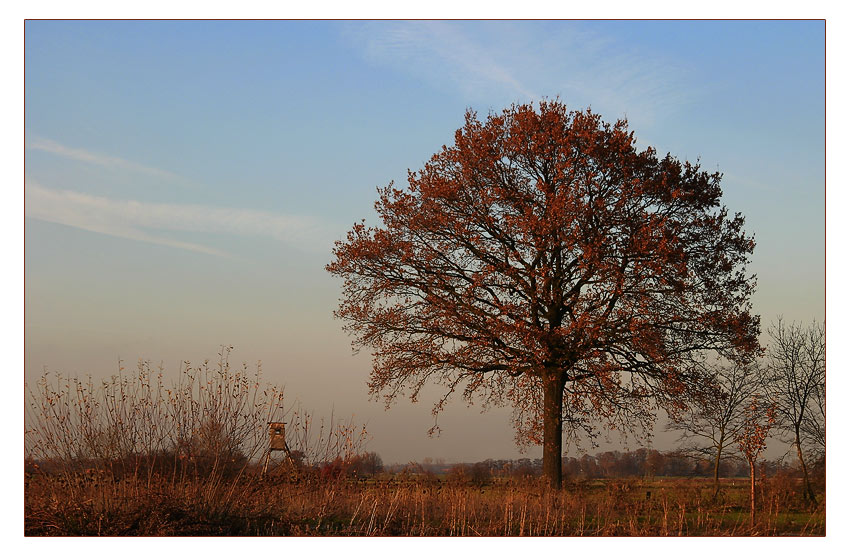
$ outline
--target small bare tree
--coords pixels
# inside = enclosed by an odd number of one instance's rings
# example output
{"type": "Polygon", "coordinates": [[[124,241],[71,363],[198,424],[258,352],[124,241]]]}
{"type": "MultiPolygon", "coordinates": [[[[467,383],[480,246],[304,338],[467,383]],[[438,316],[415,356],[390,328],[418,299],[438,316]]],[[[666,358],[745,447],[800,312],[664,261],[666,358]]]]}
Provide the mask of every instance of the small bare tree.
{"type": "Polygon", "coordinates": [[[776,420],[776,404],[766,405],[758,394],[754,394],[745,410],[742,427],[735,436],[740,450],[748,462],[750,473],[750,492],[751,526],[755,526],[755,499],[756,493],[755,489],[756,463],[759,456],[766,446],[766,439],[776,420]]]}
{"type": "Polygon", "coordinates": [[[682,431],[679,441],[687,453],[711,458],[714,462],[714,495],[718,495],[719,487],[720,464],[722,460],[734,457],[733,447],[739,434],[746,424],[745,415],[748,403],[760,386],[757,369],[754,364],[744,366],[732,363],[713,363],[710,372],[716,387],[715,395],[707,397],[694,407],[692,411],[669,423],[668,429],[682,431]]]}
{"type": "Polygon", "coordinates": [[[826,448],[826,430],[825,426],[826,418],[826,396],[825,371],[817,382],[813,391],[812,403],[807,406],[808,415],[802,424],[803,441],[817,454],[824,455],[826,448]]]}
{"type": "Polygon", "coordinates": [[[811,439],[825,447],[825,324],[814,323],[805,329],[801,324],[793,323],[786,326],[780,318],[768,331],[773,342],[768,349],[768,362],[765,388],[769,396],[776,404],[779,427],[792,437],[792,445],[796,451],[804,478],[804,497],[811,501],[815,500],[810,481],[803,443],[811,439]]]}

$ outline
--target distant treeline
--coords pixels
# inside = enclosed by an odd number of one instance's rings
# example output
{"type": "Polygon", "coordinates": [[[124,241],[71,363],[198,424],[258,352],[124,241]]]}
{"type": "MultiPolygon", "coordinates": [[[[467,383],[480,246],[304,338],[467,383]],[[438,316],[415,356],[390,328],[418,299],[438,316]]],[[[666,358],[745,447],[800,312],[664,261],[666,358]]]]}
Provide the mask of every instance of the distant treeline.
{"type": "MultiPolygon", "coordinates": [[[[642,448],[634,451],[608,451],[594,455],[585,454],[579,457],[562,457],[564,477],[570,479],[621,478],[628,477],[712,477],[714,472],[714,462],[707,458],[701,458],[679,451],[660,451],[653,449],[642,448]]],[[[433,474],[439,476],[465,476],[471,479],[489,477],[533,477],[542,475],[542,459],[490,459],[473,463],[457,463],[451,464],[426,458],[422,463],[394,464],[384,466],[383,471],[396,474],[408,473],[433,474]]],[[[728,458],[720,462],[720,477],[747,477],[749,473],[747,461],[739,458],[728,458]]],[[[775,460],[761,462],[759,472],[766,476],[773,476],[778,473],[795,474],[799,471],[783,457],[775,460]]],[[[815,467],[823,470],[823,459],[815,467]]]]}

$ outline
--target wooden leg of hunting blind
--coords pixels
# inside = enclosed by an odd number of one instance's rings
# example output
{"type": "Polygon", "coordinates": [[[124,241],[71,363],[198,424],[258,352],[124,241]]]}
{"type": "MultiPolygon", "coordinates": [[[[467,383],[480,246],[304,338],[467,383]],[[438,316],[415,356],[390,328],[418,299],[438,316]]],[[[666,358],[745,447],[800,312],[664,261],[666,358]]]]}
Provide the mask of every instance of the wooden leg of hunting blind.
{"type": "Polygon", "coordinates": [[[271,449],[270,449],[266,451],[266,455],[264,463],[262,470],[261,476],[265,477],[268,467],[270,459],[271,451],[271,449]]]}
{"type": "Polygon", "coordinates": [[[290,463],[295,463],[288,445],[283,441],[283,448],[276,448],[272,447],[268,448],[265,454],[264,462],[261,474],[264,477],[267,473],[270,461],[271,453],[274,451],[284,451],[286,460],[290,463]]]}

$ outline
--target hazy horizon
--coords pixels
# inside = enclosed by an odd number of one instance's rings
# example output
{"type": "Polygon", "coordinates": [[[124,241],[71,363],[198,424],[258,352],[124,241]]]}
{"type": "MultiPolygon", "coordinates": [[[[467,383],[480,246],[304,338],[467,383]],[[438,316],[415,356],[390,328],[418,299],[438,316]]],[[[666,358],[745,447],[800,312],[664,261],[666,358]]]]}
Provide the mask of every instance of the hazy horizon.
{"type": "MultiPolygon", "coordinates": [[[[288,396],[321,417],[334,415],[367,424],[373,440],[366,446],[390,464],[441,458],[449,462],[541,456],[536,447],[521,455],[515,446],[509,407],[483,413],[457,399],[440,417],[441,437],[429,438],[431,404],[440,391],[432,386],[418,404],[400,401],[389,410],[367,396],[370,354],[351,355],[350,339],[333,318],[341,283],[324,272],[333,246],[361,218],[375,224],[376,187],[406,183],[406,169],[417,170],[443,145],[450,143],[468,107],[482,114],[517,103],[557,97],[574,109],[592,108],[610,122],[625,115],[640,144],[723,173],[724,202],[732,212],[742,212],[757,244],[749,272],[759,275],[753,306],[765,332],[778,315],[806,324],[825,319],[824,30],[823,21],[353,22],[27,21],[26,26],[25,379],[36,379],[43,370],[99,378],[115,374],[119,358],[130,372],[140,358],[164,363],[168,377],[176,377],[182,361],[216,360],[220,345],[234,345],[231,363],[262,361],[266,381],[285,385],[288,396]]],[[[675,435],[660,434],[652,446],[666,451],[675,435]]]]}

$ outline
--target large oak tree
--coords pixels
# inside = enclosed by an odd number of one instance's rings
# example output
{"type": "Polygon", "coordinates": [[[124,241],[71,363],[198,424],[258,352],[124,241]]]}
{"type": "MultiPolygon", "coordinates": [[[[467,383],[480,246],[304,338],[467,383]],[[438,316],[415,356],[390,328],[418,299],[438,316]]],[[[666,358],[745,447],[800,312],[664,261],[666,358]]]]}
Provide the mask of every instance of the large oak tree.
{"type": "Polygon", "coordinates": [[[444,146],[421,170],[409,173],[407,188],[383,187],[375,206],[382,225],[355,224],[345,240],[337,242],[328,271],[345,279],[338,315],[355,338],[355,346],[371,348],[374,360],[369,389],[390,401],[403,393],[415,398],[428,382],[442,383],[447,391],[434,408],[435,414],[458,389],[468,400],[480,395],[484,403],[510,403],[514,407],[518,441],[543,443],[543,471],[552,486],[560,487],[563,433],[594,432],[600,427],[629,428],[652,419],[656,408],[679,409],[706,386],[706,378],[691,358],[710,349],[740,361],[758,350],[759,319],[749,313],[755,278],[744,271],[755,242],[743,232],[744,219],[721,206],[720,174],[701,171],[698,165],[658,156],[653,148],[639,151],[625,121],[608,124],[590,111],[569,111],[560,101],[543,101],[538,105],[515,105],[482,121],[470,111],[452,146],[444,146]]]}

